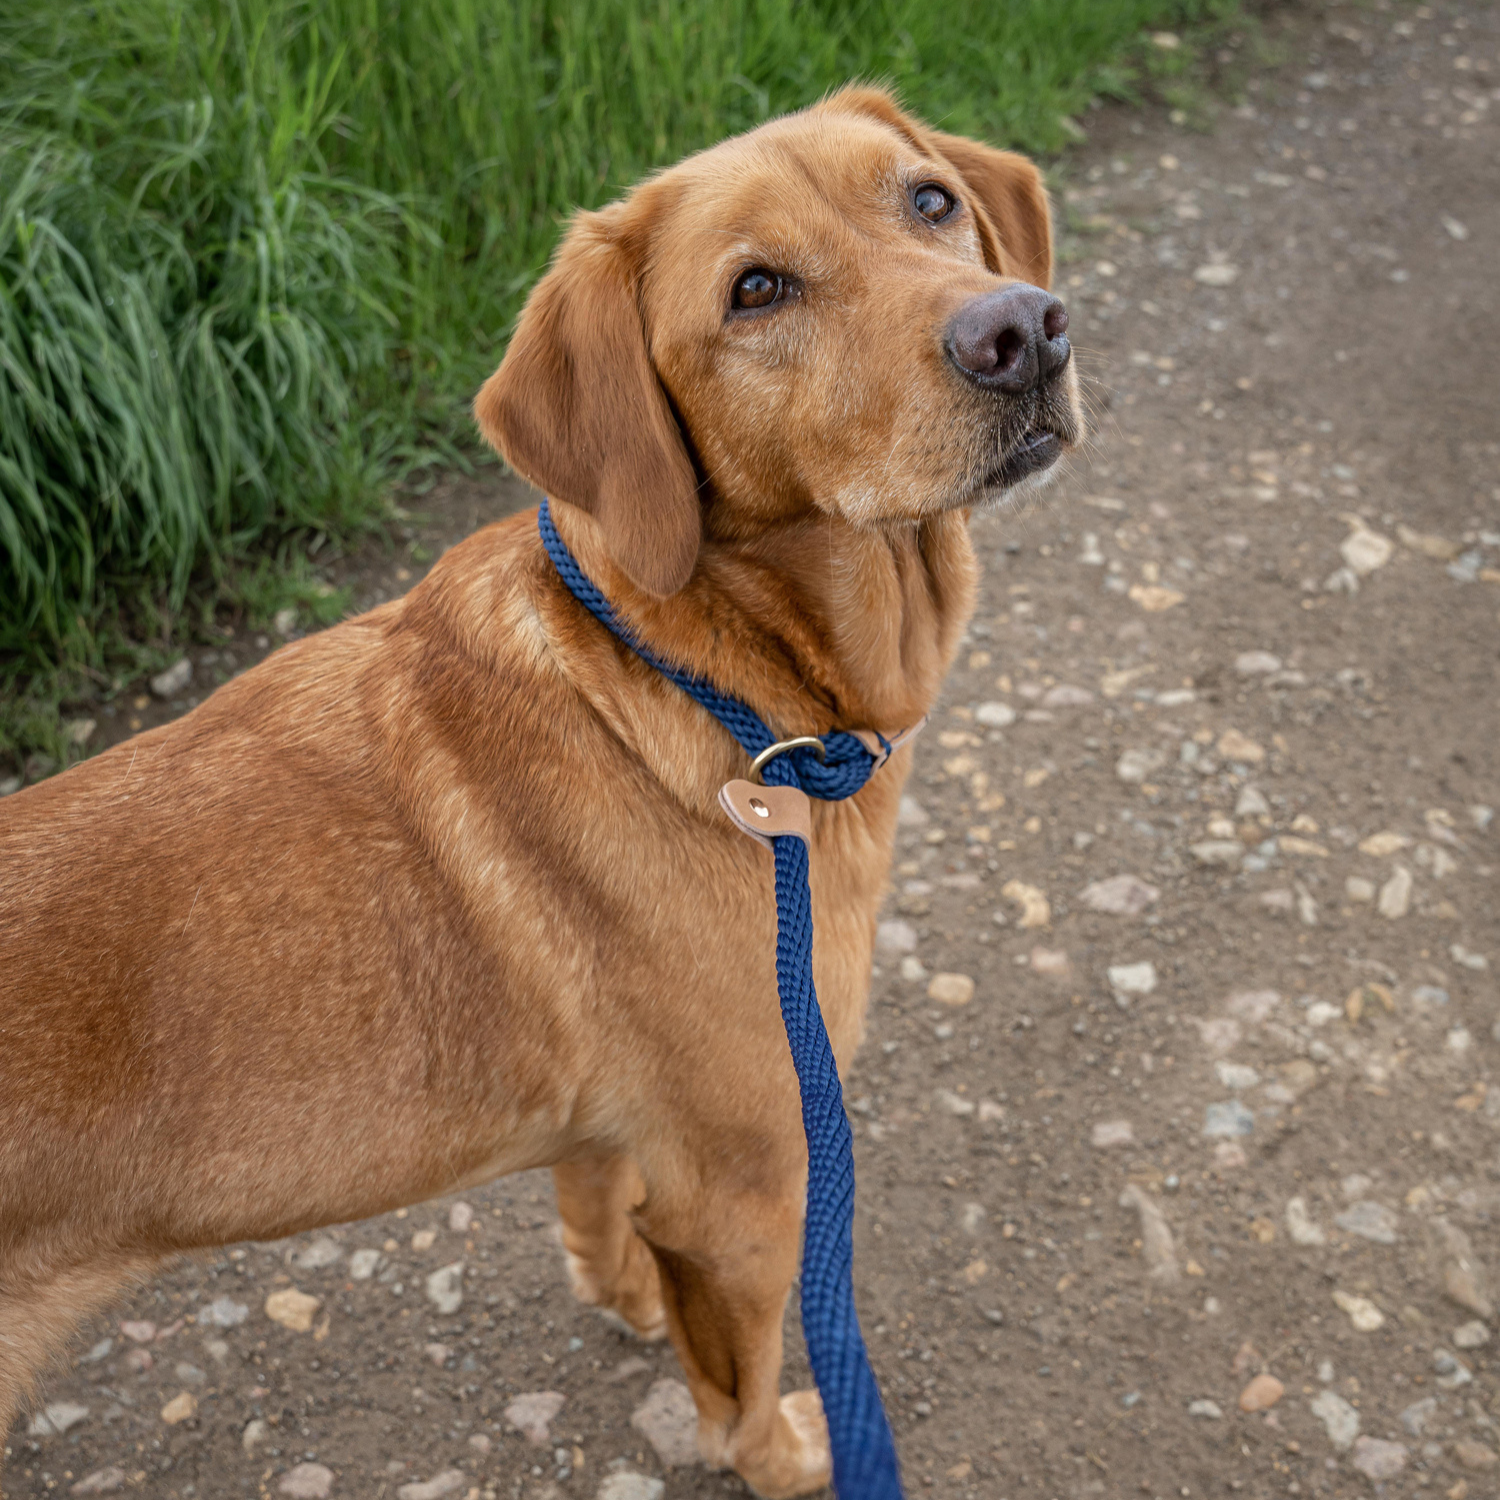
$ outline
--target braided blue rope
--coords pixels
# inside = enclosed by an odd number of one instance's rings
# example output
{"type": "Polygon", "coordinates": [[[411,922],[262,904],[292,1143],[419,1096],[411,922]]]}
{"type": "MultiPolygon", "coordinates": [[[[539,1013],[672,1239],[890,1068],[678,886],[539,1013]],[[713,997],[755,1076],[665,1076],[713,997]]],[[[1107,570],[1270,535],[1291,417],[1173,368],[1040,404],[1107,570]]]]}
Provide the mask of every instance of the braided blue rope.
{"type": "MultiPolygon", "coordinates": [[[[902,1500],[894,1442],[862,1336],[853,1294],[852,1239],[855,1185],[851,1134],[834,1056],[815,993],[812,968],[813,935],[807,845],[794,835],[774,838],[777,927],[776,966],[780,1006],[799,1085],[809,1164],[801,1284],[801,1311],[805,1342],[829,1427],[835,1492],[843,1500],[902,1500]]],[[[556,530],[544,499],[537,520],[542,541],[562,580],[579,602],[632,651],[683,689],[729,730],[752,758],[777,740],[752,709],[692,674],[663,661],[630,631],[579,565],[556,530]]],[[[797,786],[812,797],[835,801],[855,794],[872,774],[877,760],[854,735],[835,731],[824,738],[828,758],[822,763],[810,747],[781,754],[764,765],[763,778],[772,784],[797,786]]]]}

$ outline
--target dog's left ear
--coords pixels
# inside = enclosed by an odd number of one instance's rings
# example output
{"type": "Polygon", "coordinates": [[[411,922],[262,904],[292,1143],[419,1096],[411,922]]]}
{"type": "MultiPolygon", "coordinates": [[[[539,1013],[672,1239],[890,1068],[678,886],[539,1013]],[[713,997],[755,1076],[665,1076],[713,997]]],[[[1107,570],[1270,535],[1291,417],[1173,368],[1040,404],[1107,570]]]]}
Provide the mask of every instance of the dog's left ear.
{"type": "Polygon", "coordinates": [[[695,472],[669,401],[649,357],[631,255],[621,236],[618,210],[578,214],[547,273],[532,291],[501,365],[481,389],[473,407],[480,430],[520,474],[550,496],[588,511],[599,523],[613,560],[636,585],[661,598],[678,591],[692,574],[701,543],[701,517],[695,472]]]}
{"type": "Polygon", "coordinates": [[[993,272],[1049,289],[1052,272],[1052,230],[1050,206],[1040,172],[1028,158],[969,138],[936,131],[901,110],[890,93],[882,89],[856,86],[839,90],[821,108],[869,115],[896,129],[925,154],[945,160],[958,172],[969,192],[969,205],[974,209],[986,262],[993,272]]]}

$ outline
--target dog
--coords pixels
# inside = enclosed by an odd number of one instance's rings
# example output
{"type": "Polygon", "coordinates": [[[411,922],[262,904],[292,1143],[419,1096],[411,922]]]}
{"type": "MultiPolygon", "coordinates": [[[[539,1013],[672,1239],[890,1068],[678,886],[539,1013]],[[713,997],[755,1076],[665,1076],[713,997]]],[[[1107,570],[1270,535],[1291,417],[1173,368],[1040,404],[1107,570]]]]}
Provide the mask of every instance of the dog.
{"type": "MultiPolygon", "coordinates": [[[[696,1403],[701,1452],[769,1498],[804,1494],[829,1481],[827,1433],[815,1392],[779,1393],[784,1308],[796,1270],[807,1163],[795,1079],[776,1001],[771,859],[720,811],[718,788],[747,772],[743,750],[690,699],[584,613],[542,551],[533,512],[487,527],[447,553],[406,597],[283,648],[182,717],[5,801],[0,823],[0,1432],[79,1322],[174,1254],[364,1218],[540,1165],[552,1168],[574,1291],[648,1339],[670,1336],[696,1403]]],[[[930,710],[966,625],[976,588],[968,516],[1042,482],[1082,432],[1063,304],[1050,294],[1050,209],[1038,170],[1022,157],[928,128],[881,90],[855,86],[680,162],[601,211],[578,213],[474,407],[480,430],[518,472],[552,497],[557,530],[632,631],[658,654],[749,704],[782,736],[904,728],[930,710]]],[[[838,1062],[846,1068],[862,1033],[875,929],[911,750],[904,748],[852,800],[813,804],[811,865],[816,987],[838,1062]]]]}

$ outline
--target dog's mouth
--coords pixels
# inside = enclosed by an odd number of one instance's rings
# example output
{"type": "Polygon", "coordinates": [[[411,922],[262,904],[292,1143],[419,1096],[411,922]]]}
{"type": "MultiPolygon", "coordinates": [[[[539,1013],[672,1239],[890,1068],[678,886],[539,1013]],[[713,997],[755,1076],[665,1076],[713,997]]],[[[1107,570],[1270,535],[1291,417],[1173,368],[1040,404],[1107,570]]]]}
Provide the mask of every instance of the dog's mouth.
{"type": "Polygon", "coordinates": [[[1063,442],[1055,432],[1038,426],[1027,430],[1016,445],[986,477],[986,486],[1009,488],[1051,466],[1062,455],[1063,442]]]}

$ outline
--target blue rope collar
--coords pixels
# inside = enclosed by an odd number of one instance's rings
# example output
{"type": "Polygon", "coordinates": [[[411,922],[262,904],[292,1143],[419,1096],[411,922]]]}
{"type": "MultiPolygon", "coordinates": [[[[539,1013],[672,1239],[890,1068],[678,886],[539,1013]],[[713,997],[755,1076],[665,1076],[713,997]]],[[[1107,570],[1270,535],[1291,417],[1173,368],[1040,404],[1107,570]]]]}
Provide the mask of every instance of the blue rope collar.
{"type": "MultiPolygon", "coordinates": [[[[852,1277],[852,1235],[855,1186],[851,1135],[835,1061],[813,985],[808,846],[803,837],[784,833],[772,836],[777,910],[776,965],[780,1005],[799,1085],[809,1164],[801,1284],[801,1316],[809,1358],[828,1422],[835,1492],[843,1500],[902,1500],[894,1440],[869,1361],[855,1307],[852,1277]]],[[[608,600],[583,571],[555,529],[545,498],[537,519],[542,542],[560,577],[576,599],[617,638],[717,718],[753,759],[778,744],[776,737],[748,706],[719,692],[711,683],[662,660],[621,621],[608,600]]],[[[838,731],[822,737],[823,757],[810,744],[788,749],[765,761],[762,772],[768,786],[794,788],[820,800],[839,800],[856,794],[889,755],[893,743],[880,736],[874,751],[856,734],[838,731]]]]}

